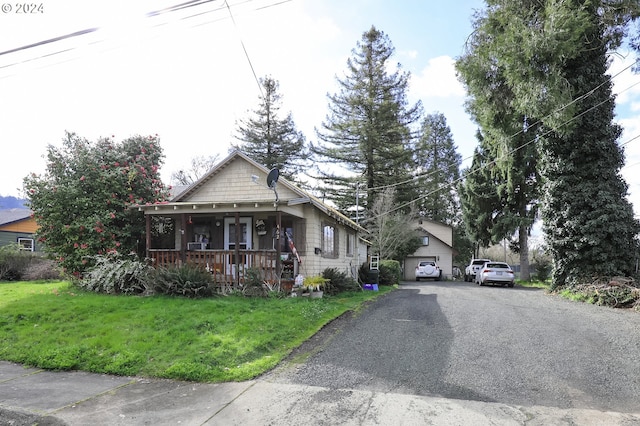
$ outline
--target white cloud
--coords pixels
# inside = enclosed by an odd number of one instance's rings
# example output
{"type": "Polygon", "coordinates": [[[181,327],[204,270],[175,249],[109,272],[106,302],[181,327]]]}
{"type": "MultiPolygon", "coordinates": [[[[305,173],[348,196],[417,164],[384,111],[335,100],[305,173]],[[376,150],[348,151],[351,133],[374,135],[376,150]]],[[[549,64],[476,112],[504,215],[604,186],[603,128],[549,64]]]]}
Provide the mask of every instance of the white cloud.
{"type": "Polygon", "coordinates": [[[438,97],[442,98],[451,97],[465,97],[465,91],[464,87],[457,79],[455,69],[455,60],[448,56],[440,56],[429,60],[428,65],[417,75],[412,76],[411,85],[414,92],[421,97],[438,97]]]}

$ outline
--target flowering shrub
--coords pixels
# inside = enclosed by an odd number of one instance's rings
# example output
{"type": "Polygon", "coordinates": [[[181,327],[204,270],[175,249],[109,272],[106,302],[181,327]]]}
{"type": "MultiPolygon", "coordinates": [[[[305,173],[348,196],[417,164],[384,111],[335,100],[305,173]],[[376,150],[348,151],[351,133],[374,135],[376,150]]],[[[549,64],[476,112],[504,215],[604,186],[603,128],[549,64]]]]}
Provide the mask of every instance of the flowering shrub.
{"type": "Polygon", "coordinates": [[[72,133],[67,133],[61,148],[50,145],[48,149],[46,171],[42,175],[32,174],[24,179],[24,185],[30,205],[39,226],[38,239],[44,246],[45,251],[54,256],[66,272],[81,278],[83,273],[95,263],[95,256],[118,253],[144,255],[145,227],[144,217],[139,212],[128,209],[131,204],[152,204],[166,201],[168,191],[159,178],[159,166],[164,158],[157,136],[133,136],[117,144],[112,138],[104,138],[93,143],[72,133]]]}

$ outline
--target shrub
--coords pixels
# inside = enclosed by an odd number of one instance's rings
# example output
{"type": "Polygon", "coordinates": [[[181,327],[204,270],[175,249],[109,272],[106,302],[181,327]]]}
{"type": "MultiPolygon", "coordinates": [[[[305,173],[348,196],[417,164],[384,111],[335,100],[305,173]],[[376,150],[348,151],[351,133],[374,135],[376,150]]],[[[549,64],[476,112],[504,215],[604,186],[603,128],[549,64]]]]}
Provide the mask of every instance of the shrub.
{"type": "Polygon", "coordinates": [[[379,285],[392,285],[399,284],[400,280],[402,276],[402,272],[401,267],[399,262],[395,260],[381,260],[380,263],[380,268],[379,285]]]}
{"type": "Polygon", "coordinates": [[[310,291],[323,291],[327,283],[327,278],[321,275],[313,275],[304,277],[303,282],[303,287],[310,291]]]}
{"type": "Polygon", "coordinates": [[[95,264],[83,277],[77,284],[84,289],[100,293],[115,294],[121,293],[130,294],[140,294],[149,292],[149,277],[154,269],[146,262],[141,261],[134,255],[128,258],[118,255],[109,255],[107,256],[94,256],[95,264]]]}
{"type": "Polygon", "coordinates": [[[259,268],[254,267],[250,267],[245,270],[245,276],[243,294],[246,296],[262,296],[266,295],[266,291],[263,287],[264,278],[262,272],[259,268]]]}
{"type": "Polygon", "coordinates": [[[368,263],[363,263],[360,267],[358,273],[358,281],[361,283],[378,283],[379,281],[380,271],[372,270],[369,267],[368,263]]]}
{"type": "Polygon", "coordinates": [[[214,294],[214,280],[213,275],[204,268],[190,263],[186,263],[178,266],[162,267],[155,269],[149,276],[150,283],[148,285],[155,293],[177,296],[182,296],[195,298],[210,296],[214,294]]]}
{"type": "Polygon", "coordinates": [[[324,278],[329,280],[325,286],[325,292],[330,295],[334,295],[343,292],[361,290],[357,282],[345,272],[342,272],[335,268],[328,268],[323,271],[322,275],[324,278]]]}
{"type": "Polygon", "coordinates": [[[537,280],[544,282],[550,277],[551,273],[552,266],[550,261],[539,261],[535,265],[535,276],[537,280]]]}
{"type": "Polygon", "coordinates": [[[22,250],[20,245],[16,243],[0,247],[0,280],[5,281],[16,281],[22,279],[25,272],[30,264],[33,254],[30,252],[22,250]]]}
{"type": "Polygon", "coordinates": [[[30,281],[47,280],[56,280],[62,278],[63,275],[58,265],[55,261],[38,256],[33,256],[30,264],[26,269],[22,278],[24,280],[30,281]]]}

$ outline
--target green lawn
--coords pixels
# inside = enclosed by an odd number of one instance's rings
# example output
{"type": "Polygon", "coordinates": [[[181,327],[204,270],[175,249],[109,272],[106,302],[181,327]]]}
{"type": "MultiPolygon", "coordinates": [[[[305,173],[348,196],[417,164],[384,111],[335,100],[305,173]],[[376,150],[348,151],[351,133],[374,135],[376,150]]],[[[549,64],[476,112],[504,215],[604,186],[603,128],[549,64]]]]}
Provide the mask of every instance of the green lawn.
{"type": "Polygon", "coordinates": [[[240,381],[252,378],[274,367],[289,353],[330,321],[349,310],[356,310],[365,302],[393,289],[382,286],[379,292],[359,292],[319,299],[297,298],[246,298],[235,296],[200,299],[165,297],[109,296],[81,291],[66,282],[44,283],[0,283],[0,359],[51,370],[79,370],[120,375],[134,375],[206,382],[240,381]]]}

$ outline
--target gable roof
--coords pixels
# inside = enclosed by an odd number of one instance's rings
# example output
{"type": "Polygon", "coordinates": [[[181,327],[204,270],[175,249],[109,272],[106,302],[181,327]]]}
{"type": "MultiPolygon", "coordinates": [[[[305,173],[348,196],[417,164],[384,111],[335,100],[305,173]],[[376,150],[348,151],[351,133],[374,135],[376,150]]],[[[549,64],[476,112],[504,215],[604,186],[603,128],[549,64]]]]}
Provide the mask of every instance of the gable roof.
{"type": "Polygon", "coordinates": [[[439,222],[429,219],[424,218],[420,218],[415,221],[415,229],[420,232],[436,239],[444,244],[449,247],[453,247],[453,227],[445,223],[439,222]],[[444,235],[442,231],[447,231],[451,233],[450,235],[444,235]]]}
{"type": "Polygon", "coordinates": [[[22,209],[14,208],[12,209],[8,209],[0,210],[0,226],[9,224],[31,218],[32,211],[28,209],[22,209]]]}
{"type": "MultiPolygon", "coordinates": [[[[214,179],[226,168],[231,165],[234,161],[239,160],[247,162],[267,175],[270,171],[269,169],[252,159],[244,153],[238,150],[234,150],[231,154],[217,164],[197,181],[185,188],[169,201],[171,204],[184,202],[189,203],[189,197],[193,195],[201,188],[214,179]]],[[[310,194],[289,181],[285,178],[280,177],[277,183],[278,187],[284,188],[299,197],[288,201],[289,205],[309,203],[327,215],[340,223],[360,232],[367,233],[365,229],[349,218],[341,213],[336,209],[323,202],[318,198],[310,194]]]]}

